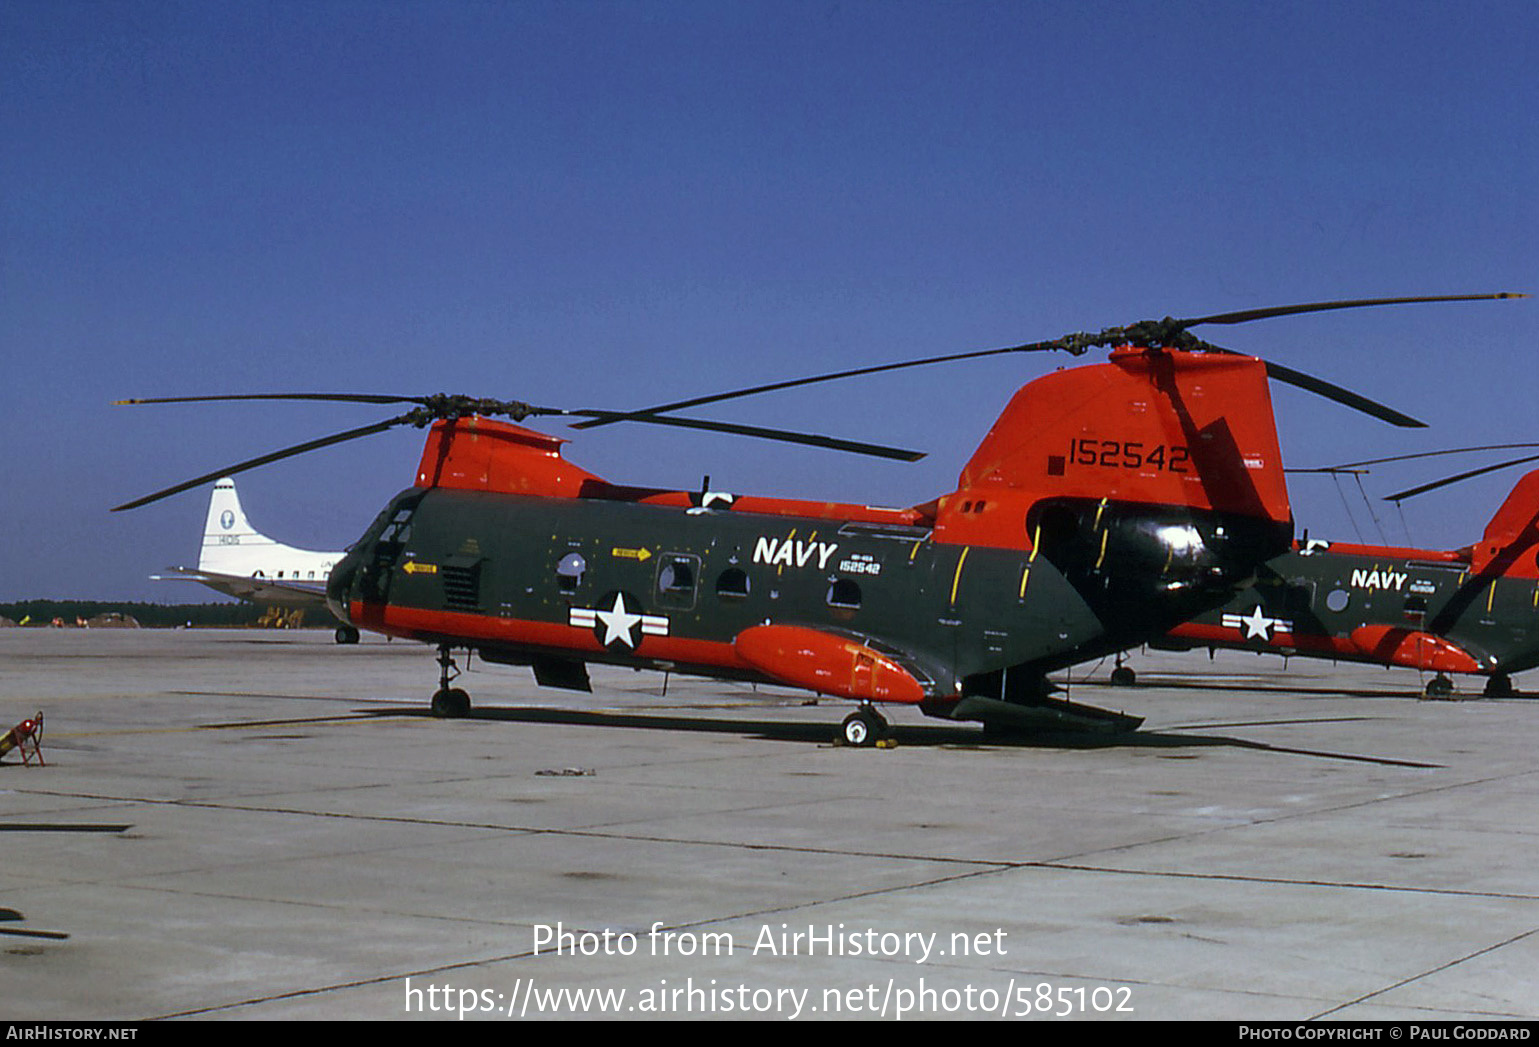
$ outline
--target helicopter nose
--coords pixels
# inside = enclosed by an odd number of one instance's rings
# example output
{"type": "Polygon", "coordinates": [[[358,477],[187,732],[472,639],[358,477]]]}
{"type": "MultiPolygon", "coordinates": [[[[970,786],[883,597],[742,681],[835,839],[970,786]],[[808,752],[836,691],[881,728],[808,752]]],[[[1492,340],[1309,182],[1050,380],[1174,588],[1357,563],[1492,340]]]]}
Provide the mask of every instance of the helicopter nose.
{"type": "Polygon", "coordinates": [[[358,571],[359,561],[355,554],[349,554],[333,569],[328,580],[326,591],[326,601],[329,609],[338,620],[349,625],[353,624],[349,614],[349,607],[354,580],[358,571]]]}

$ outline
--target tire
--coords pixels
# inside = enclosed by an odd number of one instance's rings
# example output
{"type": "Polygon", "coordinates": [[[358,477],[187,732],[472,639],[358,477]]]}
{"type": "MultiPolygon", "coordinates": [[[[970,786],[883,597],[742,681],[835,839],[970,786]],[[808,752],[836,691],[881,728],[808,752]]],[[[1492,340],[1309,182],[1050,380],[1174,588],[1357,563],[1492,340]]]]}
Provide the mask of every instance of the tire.
{"type": "Polygon", "coordinates": [[[887,734],[888,724],[874,709],[860,709],[848,716],[842,723],[840,738],[843,744],[854,747],[873,747],[887,734]]]}
{"type": "Polygon", "coordinates": [[[1440,675],[1427,683],[1425,689],[1425,696],[1429,698],[1446,698],[1451,696],[1454,691],[1453,684],[1447,677],[1440,675]]]}
{"type": "Polygon", "coordinates": [[[443,718],[461,718],[468,714],[471,705],[468,693],[458,688],[441,689],[432,696],[431,708],[434,715],[443,718]]]}
{"type": "Polygon", "coordinates": [[[1517,693],[1512,684],[1511,678],[1505,673],[1497,673],[1487,679],[1483,692],[1486,697],[1512,697],[1517,693]]]}

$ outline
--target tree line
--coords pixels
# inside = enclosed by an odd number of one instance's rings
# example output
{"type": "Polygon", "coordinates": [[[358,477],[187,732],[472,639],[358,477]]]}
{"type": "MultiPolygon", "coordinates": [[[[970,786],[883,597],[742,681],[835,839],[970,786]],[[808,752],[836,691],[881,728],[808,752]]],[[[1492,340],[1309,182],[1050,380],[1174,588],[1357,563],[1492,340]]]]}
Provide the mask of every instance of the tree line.
{"type": "MultiPolygon", "coordinates": [[[[255,625],[264,613],[264,608],[248,603],[160,604],[139,602],[35,599],[0,604],[0,617],[29,627],[51,625],[56,619],[69,627],[106,615],[125,615],[143,627],[160,628],[192,626],[197,627],[238,627],[255,625]]],[[[325,624],[324,617],[317,615],[315,625],[325,624]]]]}

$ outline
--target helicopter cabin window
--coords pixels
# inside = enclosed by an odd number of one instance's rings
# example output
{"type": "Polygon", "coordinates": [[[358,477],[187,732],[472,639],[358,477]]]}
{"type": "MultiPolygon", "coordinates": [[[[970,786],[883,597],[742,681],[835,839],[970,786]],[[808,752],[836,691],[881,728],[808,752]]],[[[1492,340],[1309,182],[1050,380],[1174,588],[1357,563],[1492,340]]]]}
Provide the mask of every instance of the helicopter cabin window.
{"type": "Polygon", "coordinates": [[[656,583],[657,602],[662,606],[678,609],[693,608],[699,574],[699,558],[688,554],[663,554],[658,565],[656,583]]]}
{"type": "Polygon", "coordinates": [[[831,585],[827,595],[827,603],[833,607],[856,609],[860,607],[862,602],[862,593],[859,585],[854,580],[841,578],[837,580],[831,585]]]}
{"type": "Polygon", "coordinates": [[[715,588],[718,598],[745,598],[749,595],[750,585],[747,573],[740,568],[732,567],[721,572],[717,579],[715,588]]]}
{"type": "Polygon", "coordinates": [[[694,576],[693,565],[683,560],[676,559],[662,565],[659,577],[659,587],[661,591],[669,593],[680,593],[693,591],[694,585],[694,576]]]}
{"type": "Polygon", "coordinates": [[[585,560],[580,554],[573,552],[564,556],[557,565],[556,572],[559,591],[563,593],[575,593],[581,582],[586,570],[585,560]]]}

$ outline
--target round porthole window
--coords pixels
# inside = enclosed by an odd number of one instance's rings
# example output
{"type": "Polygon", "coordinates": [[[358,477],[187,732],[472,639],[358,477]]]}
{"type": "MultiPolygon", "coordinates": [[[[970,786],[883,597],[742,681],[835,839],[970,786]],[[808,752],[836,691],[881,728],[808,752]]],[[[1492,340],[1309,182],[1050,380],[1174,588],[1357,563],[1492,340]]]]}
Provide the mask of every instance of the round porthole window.
{"type": "Polygon", "coordinates": [[[1338,613],[1346,609],[1350,601],[1350,593],[1342,589],[1335,589],[1328,594],[1325,602],[1328,610],[1338,613]]]}
{"type": "Polygon", "coordinates": [[[576,592],[586,570],[585,559],[578,553],[572,552],[563,557],[557,566],[556,571],[560,591],[566,593],[576,592]]]}

